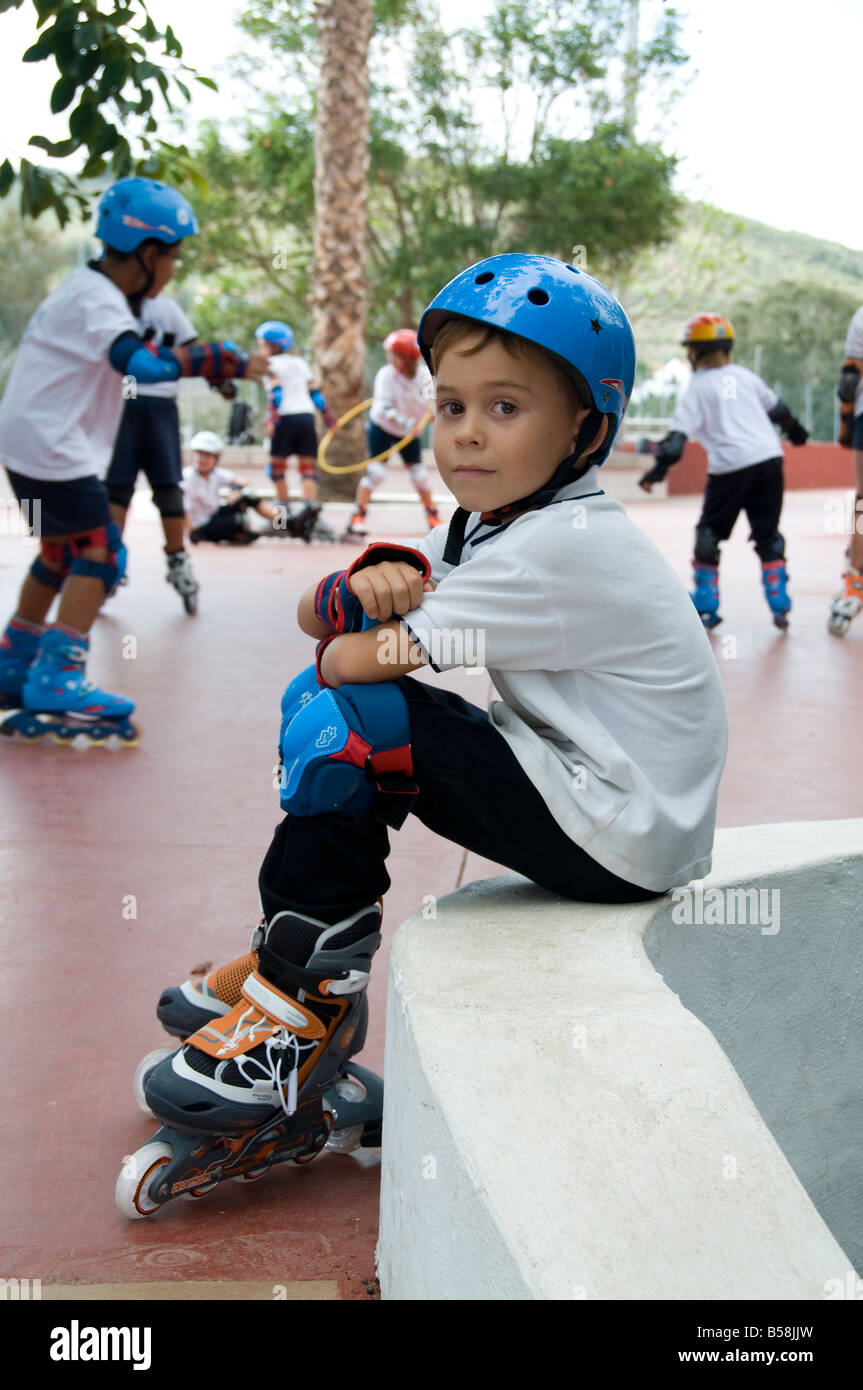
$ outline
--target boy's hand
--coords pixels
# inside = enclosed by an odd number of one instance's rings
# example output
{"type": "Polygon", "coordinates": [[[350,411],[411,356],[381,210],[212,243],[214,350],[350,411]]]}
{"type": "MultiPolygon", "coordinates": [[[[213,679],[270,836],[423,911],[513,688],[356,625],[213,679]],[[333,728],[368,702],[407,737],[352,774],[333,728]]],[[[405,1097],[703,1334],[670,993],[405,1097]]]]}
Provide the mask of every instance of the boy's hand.
{"type": "Polygon", "coordinates": [[[256,352],[250,354],[245,373],[246,379],[250,379],[262,383],[268,374],[268,358],[262,354],[256,352]]]}
{"type": "Polygon", "coordinates": [[[436,586],[415,567],[403,561],[386,561],[381,564],[365,568],[351,577],[350,582],[351,591],[360,603],[367,618],[384,623],[394,615],[400,616],[419,606],[424,592],[430,592],[436,586]]]}
{"type": "Polygon", "coordinates": [[[420,602],[426,581],[430,580],[431,568],[427,558],[420,552],[400,544],[383,542],[370,545],[346,571],[335,572],[324,577],[315,590],[313,606],[315,616],[333,632],[340,633],[361,630],[364,615],[374,621],[386,621],[395,613],[405,613],[420,602]]]}

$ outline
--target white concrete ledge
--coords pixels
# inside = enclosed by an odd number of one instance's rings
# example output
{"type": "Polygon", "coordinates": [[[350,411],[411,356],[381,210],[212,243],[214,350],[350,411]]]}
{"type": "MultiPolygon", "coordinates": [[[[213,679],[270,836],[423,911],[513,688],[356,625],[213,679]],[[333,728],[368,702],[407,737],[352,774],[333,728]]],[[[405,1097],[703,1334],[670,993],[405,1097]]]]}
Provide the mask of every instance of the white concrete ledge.
{"type": "Polygon", "coordinates": [[[718,834],[714,872],[700,887],[781,891],[780,930],[767,921],[680,924],[687,902],[680,898],[621,908],[575,904],[555,898],[514,875],[470,885],[437,903],[437,918],[414,917],[396,932],[390,965],[379,1267],[383,1297],[390,1299],[823,1299],[847,1282],[860,1207],[860,904],[863,899],[863,821],[733,829],[718,834]],[[817,1059],[818,1073],[809,1089],[799,1081],[817,1059]],[[807,1191],[786,1153],[804,1172],[807,1191]],[[827,1151],[818,1142],[826,1121],[827,1151]]]}

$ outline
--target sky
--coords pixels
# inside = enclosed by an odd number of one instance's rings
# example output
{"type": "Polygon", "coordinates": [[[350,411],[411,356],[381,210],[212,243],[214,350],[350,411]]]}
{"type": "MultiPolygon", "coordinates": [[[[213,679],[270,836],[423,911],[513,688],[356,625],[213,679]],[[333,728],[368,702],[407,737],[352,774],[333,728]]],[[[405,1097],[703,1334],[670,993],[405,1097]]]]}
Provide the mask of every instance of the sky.
{"type": "MultiPolygon", "coordinates": [[[[863,5],[857,0],[755,0],[681,0],[677,7],[686,17],[682,45],[691,56],[690,80],[671,116],[660,126],[663,147],[681,157],[678,191],[743,216],[863,249],[863,220],[856,184],[857,94],[863,57],[863,5]]],[[[40,158],[40,152],[26,149],[29,136],[38,132],[59,139],[67,132],[60,118],[45,116],[56,73],[52,63],[22,65],[19,58],[36,34],[28,0],[22,10],[0,14],[3,42],[0,60],[0,129],[4,154],[40,158]]],[[[243,92],[227,75],[223,62],[243,43],[232,26],[235,0],[149,0],[156,24],[170,22],[185,46],[188,62],[223,85],[218,96],[195,84],[194,117],[199,118],[240,113],[243,108],[243,92]]],[[[454,27],[487,12],[491,0],[438,0],[443,28],[454,27]]],[[[655,135],[657,112],[641,110],[639,135],[655,135]]],[[[642,0],[643,24],[662,7],[663,0],[642,0]]]]}

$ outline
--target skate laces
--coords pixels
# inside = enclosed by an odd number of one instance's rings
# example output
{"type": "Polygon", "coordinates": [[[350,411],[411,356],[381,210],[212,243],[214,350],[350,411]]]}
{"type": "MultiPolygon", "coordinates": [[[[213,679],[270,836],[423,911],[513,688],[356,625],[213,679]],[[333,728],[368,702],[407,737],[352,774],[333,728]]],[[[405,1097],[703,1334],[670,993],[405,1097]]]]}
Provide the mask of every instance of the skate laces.
{"type": "Polygon", "coordinates": [[[249,1056],[236,1056],[233,1060],[242,1078],[253,1086],[260,1080],[269,1080],[278,1094],[280,1104],[286,1116],[290,1117],[297,1109],[297,1079],[301,1061],[300,1039],[286,1027],[273,1028],[273,1022],[254,1005],[250,1005],[238,1017],[232,1031],[226,1038],[223,1051],[228,1052],[236,1050],[241,1040],[253,1044],[257,1033],[269,1033],[264,1043],[264,1058],[249,1056]],[[293,1064],[286,1076],[282,1073],[287,1050],[293,1048],[293,1064]],[[247,1067],[257,1068],[258,1075],[248,1074],[247,1067]],[[287,1100],[283,1092],[287,1084],[287,1100]]]}
{"type": "Polygon", "coordinates": [[[271,1081],[278,1096],[280,1105],[287,1117],[293,1116],[297,1107],[297,1086],[300,1063],[300,1042],[297,1036],[283,1027],[271,1035],[265,1042],[265,1061],[251,1056],[237,1059],[236,1065],[243,1078],[254,1085],[256,1078],[247,1074],[246,1065],[257,1067],[266,1079],[271,1081]],[[288,1049],[293,1046],[293,1063],[285,1079],[283,1073],[283,1066],[288,1049]],[[287,1081],[287,1098],[284,1090],[287,1081]]]}

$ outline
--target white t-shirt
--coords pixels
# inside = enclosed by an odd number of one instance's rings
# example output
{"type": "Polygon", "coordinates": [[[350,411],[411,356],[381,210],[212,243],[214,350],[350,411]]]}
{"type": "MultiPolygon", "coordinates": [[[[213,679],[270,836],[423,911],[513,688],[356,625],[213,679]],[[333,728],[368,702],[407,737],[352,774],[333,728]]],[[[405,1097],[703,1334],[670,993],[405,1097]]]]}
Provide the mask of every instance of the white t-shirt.
{"type": "Polygon", "coordinates": [[[369,412],[372,423],[401,439],[411,426],[406,421],[418,421],[425,413],[434,395],[434,384],[431,374],[424,361],[419,361],[414,379],[409,378],[388,363],[380,369],[375,376],[373,402],[369,412]]]}
{"type": "MultiPolygon", "coordinates": [[[[152,340],[157,348],[165,345],[165,335],[173,335],[172,342],[167,346],[180,346],[197,338],[196,330],[176,300],[164,295],[159,295],[152,299],[145,299],[142,304],[141,321],[141,334],[150,326],[157,330],[152,340]]],[[[137,391],[138,396],[151,396],[176,399],[179,391],[179,381],[153,384],[138,384],[137,391]]]]}
{"type": "MultiPolygon", "coordinates": [[[[844,356],[852,358],[863,359],[863,305],[855,313],[850,323],[845,343],[844,356]]],[[[856,389],[854,412],[855,418],[863,412],[863,373],[862,373],[856,389]]]]}
{"type": "Polygon", "coordinates": [[[732,472],[782,455],[782,446],[767,413],[780,399],[756,374],[739,365],[730,362],[722,366],[694,371],[691,382],[676,408],[670,428],[698,438],[708,454],[708,473],[716,475],[732,472]]]}
{"type": "Polygon", "coordinates": [[[191,465],[183,470],[184,507],[193,528],[201,527],[214,515],[221,505],[220,489],[235,485],[235,476],[228,470],[216,465],[208,475],[202,476],[195,467],[191,465]]]}
{"type": "Polygon", "coordinates": [[[111,366],[107,355],[114,341],[125,332],[139,333],[139,326],[122,291],[106,276],[84,265],[68,275],[35,311],[25,331],[0,407],[0,462],[28,477],[60,481],[107,473],[124,404],[121,375],[111,366]]]}
{"type": "Polygon", "coordinates": [[[661,892],[710,871],[718,786],[727,747],[727,711],[712,649],[689,596],[653,543],[630,521],[622,505],[600,492],[594,467],[547,507],[524,515],[502,528],[470,515],[461,565],[454,567],[442,563],[448,527],[437,527],[418,545],[430,560],[437,588],[401,621],[438,670],[470,664],[473,657],[486,667],[502,700],[492,703],[488,714],[565,833],[601,864],[627,881],[661,892]]]}
{"type": "Polygon", "coordinates": [[[314,413],[314,405],[309,394],[309,384],[314,382],[313,373],[305,360],[291,353],[283,353],[271,358],[268,364],[270,373],[277,378],[282,393],[278,411],[279,416],[314,413]]]}

